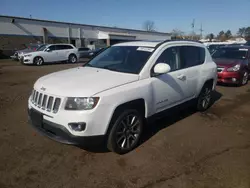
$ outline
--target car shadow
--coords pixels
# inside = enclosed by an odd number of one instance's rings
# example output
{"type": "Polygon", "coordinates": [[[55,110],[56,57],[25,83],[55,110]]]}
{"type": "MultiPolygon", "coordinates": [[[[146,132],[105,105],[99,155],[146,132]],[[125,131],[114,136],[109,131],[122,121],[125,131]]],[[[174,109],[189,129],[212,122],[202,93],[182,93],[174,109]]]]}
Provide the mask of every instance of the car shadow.
{"type": "MultiPolygon", "coordinates": [[[[181,120],[197,112],[196,108],[195,101],[193,100],[177,106],[168,110],[167,110],[162,113],[147,120],[139,145],[141,145],[163,129],[168,127],[181,120]]],[[[109,152],[109,151],[106,146],[106,141],[96,144],[92,143],[84,146],[76,146],[78,147],[89,152],[98,153],[104,153],[109,152]]],[[[217,91],[214,91],[212,96],[212,105],[222,97],[222,94],[217,91]]]]}
{"type": "MultiPolygon", "coordinates": [[[[144,129],[144,131],[140,144],[142,144],[148,140],[156,134],[163,129],[168,127],[183,119],[184,119],[192,115],[197,112],[196,106],[195,104],[195,100],[193,100],[177,106],[173,108],[169,109],[165,111],[158,117],[154,118],[147,123],[146,129],[144,129]]],[[[222,94],[217,91],[214,91],[212,95],[212,101],[211,105],[212,105],[222,97],[222,94]]]]}

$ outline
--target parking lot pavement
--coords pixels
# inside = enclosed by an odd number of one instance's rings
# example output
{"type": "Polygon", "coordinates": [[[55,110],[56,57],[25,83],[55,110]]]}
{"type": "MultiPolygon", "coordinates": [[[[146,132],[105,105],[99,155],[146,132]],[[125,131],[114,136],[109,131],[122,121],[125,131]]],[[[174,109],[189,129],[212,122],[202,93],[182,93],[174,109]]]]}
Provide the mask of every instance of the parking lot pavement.
{"type": "Polygon", "coordinates": [[[218,86],[214,96],[216,100],[213,106],[206,113],[197,113],[190,108],[182,109],[179,113],[175,112],[163,119],[158,120],[146,128],[143,141],[137,149],[127,154],[122,156],[100,149],[94,152],[85,150],[77,147],[60,144],[38,134],[27,124],[27,100],[36,79],[43,75],[56,71],[82,65],[78,64],[71,65],[69,64],[51,65],[38,67],[21,65],[17,62],[0,60],[0,67],[0,178],[0,188],[25,187],[29,188],[40,187],[56,188],[61,187],[71,188],[76,187],[115,187],[119,188],[130,187],[152,188],[150,187],[193,188],[201,187],[250,188],[250,85],[242,87],[234,87],[218,86]]]}

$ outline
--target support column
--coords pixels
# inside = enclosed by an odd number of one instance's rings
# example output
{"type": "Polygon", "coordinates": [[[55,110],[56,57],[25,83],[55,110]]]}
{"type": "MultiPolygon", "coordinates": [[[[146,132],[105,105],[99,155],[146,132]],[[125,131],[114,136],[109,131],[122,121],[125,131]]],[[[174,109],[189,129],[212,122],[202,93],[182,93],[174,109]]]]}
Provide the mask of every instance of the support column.
{"type": "Polygon", "coordinates": [[[43,42],[45,45],[48,41],[48,37],[47,30],[48,29],[44,28],[42,30],[43,36],[42,34],[43,38],[43,42]]]}
{"type": "Polygon", "coordinates": [[[69,25],[68,30],[68,42],[70,45],[71,41],[71,29],[69,25]]]}
{"type": "Polygon", "coordinates": [[[106,39],[106,45],[109,46],[110,46],[110,38],[106,39]]]}

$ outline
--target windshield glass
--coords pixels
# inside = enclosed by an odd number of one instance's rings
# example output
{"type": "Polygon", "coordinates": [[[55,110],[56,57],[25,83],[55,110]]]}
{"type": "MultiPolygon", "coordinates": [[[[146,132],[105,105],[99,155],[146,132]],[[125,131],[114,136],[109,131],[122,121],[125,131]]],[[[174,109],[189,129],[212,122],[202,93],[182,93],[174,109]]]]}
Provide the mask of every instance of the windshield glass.
{"type": "Polygon", "coordinates": [[[247,49],[233,48],[221,48],[214,52],[215,53],[211,56],[214,58],[232,59],[245,59],[247,56],[247,51],[248,51],[247,49]]]}
{"type": "Polygon", "coordinates": [[[87,66],[106,69],[114,71],[122,72],[127,73],[139,74],[139,73],[145,64],[147,60],[154,50],[154,48],[145,47],[131,46],[114,46],[105,50],[94,58],[87,64],[84,66],[87,66]]]}
{"type": "Polygon", "coordinates": [[[47,46],[48,45],[42,45],[35,51],[43,51],[47,46]]]}

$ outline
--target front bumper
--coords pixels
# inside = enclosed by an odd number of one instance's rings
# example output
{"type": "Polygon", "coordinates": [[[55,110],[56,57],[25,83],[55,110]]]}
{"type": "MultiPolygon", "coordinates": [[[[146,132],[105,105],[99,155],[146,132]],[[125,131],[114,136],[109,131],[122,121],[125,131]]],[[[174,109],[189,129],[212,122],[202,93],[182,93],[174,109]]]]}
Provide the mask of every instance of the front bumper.
{"type": "Polygon", "coordinates": [[[243,76],[239,73],[241,72],[219,72],[218,74],[218,78],[217,82],[220,83],[233,84],[237,84],[241,81],[242,77],[243,76]]]}
{"type": "Polygon", "coordinates": [[[33,59],[28,57],[22,57],[24,56],[20,57],[20,62],[24,64],[32,64],[33,63],[33,59]]]}
{"type": "Polygon", "coordinates": [[[94,145],[99,145],[105,141],[105,135],[91,136],[77,136],[73,135],[63,126],[49,121],[43,118],[43,114],[32,108],[31,108],[29,109],[28,110],[29,122],[37,132],[55,141],[66,144],[85,146],[94,145]]]}

